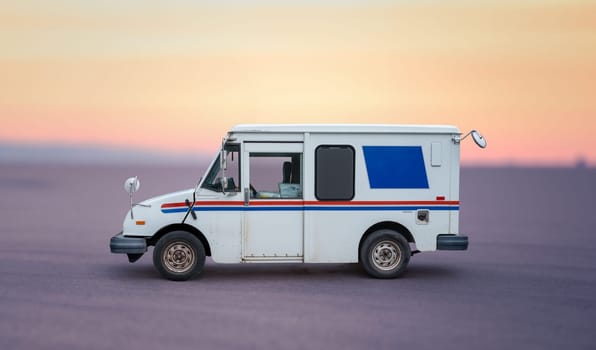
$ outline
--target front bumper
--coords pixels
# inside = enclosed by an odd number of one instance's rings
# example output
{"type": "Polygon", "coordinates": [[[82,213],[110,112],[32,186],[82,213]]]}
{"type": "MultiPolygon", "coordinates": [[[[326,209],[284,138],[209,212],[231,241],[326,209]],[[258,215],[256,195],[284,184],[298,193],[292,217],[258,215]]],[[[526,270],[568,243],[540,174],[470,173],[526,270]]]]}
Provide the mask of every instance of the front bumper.
{"type": "Polygon", "coordinates": [[[147,250],[147,243],[145,238],[133,237],[124,237],[121,232],[110,239],[110,247],[111,253],[126,254],[144,254],[147,250]]]}
{"type": "Polygon", "coordinates": [[[468,237],[459,235],[447,234],[437,235],[437,250],[467,250],[468,246],[468,237]]]}

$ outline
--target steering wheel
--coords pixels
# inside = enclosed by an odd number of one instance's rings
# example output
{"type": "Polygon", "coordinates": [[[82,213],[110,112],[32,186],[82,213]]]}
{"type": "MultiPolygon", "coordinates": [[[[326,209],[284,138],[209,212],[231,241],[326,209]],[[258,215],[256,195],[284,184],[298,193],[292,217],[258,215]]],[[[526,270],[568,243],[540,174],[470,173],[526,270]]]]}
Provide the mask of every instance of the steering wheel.
{"type": "Polygon", "coordinates": [[[255,188],[252,184],[249,184],[249,187],[253,198],[256,198],[257,194],[257,190],[255,188]]]}

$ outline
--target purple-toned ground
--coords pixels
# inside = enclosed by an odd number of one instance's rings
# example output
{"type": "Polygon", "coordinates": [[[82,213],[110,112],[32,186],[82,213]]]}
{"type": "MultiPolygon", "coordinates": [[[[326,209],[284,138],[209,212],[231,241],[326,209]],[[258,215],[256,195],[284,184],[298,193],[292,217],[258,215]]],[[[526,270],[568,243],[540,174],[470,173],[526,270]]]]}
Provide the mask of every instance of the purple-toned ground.
{"type": "Polygon", "coordinates": [[[471,237],[469,252],[442,252],[418,254],[412,258],[407,274],[399,280],[377,280],[369,278],[355,265],[218,265],[209,261],[201,277],[183,284],[162,280],[153,268],[150,253],[133,265],[122,255],[109,254],[108,238],[119,230],[129,200],[121,185],[127,176],[139,174],[142,184],[137,200],[191,186],[201,174],[200,168],[33,166],[4,166],[0,167],[0,349],[308,349],[595,349],[596,309],[596,171],[588,169],[462,169],[461,230],[471,237]]]}

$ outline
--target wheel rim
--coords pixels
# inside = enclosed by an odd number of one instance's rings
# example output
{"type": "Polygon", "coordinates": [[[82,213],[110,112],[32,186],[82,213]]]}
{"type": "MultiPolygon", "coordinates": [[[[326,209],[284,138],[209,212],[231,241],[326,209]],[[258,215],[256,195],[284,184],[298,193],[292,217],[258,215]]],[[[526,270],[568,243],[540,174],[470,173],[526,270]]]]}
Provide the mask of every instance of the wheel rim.
{"type": "Polygon", "coordinates": [[[380,242],[376,244],[371,253],[372,261],[376,268],[385,271],[392,270],[396,268],[400,263],[402,259],[402,251],[400,246],[395,242],[386,240],[380,242]]]}
{"type": "Polygon", "coordinates": [[[196,255],[190,244],[182,241],[177,241],[169,244],[163,251],[162,258],[163,265],[169,270],[176,273],[182,273],[186,272],[192,268],[196,261],[196,255]]]}

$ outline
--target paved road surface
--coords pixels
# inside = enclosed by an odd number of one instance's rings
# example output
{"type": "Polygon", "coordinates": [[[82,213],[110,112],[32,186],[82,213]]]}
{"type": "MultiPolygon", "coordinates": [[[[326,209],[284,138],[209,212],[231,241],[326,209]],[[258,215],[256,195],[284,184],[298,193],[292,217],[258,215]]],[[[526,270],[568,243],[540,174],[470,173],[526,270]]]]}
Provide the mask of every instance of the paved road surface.
{"type": "Polygon", "coordinates": [[[462,202],[461,229],[472,237],[469,252],[442,252],[414,255],[406,276],[396,280],[370,280],[354,265],[216,265],[209,261],[201,278],[182,284],[159,279],[148,254],[135,264],[128,264],[125,257],[108,253],[108,238],[118,231],[129,200],[122,188],[123,179],[133,173],[141,176],[142,185],[139,199],[193,185],[201,169],[135,168],[112,167],[4,166],[0,168],[0,349],[242,349],[502,349],[594,349],[596,312],[595,170],[465,169],[462,175],[462,202]]]}

